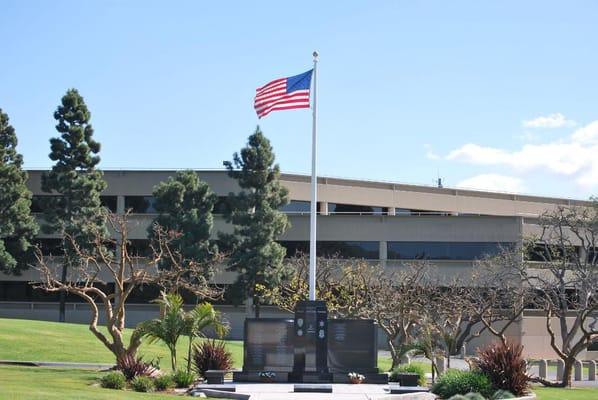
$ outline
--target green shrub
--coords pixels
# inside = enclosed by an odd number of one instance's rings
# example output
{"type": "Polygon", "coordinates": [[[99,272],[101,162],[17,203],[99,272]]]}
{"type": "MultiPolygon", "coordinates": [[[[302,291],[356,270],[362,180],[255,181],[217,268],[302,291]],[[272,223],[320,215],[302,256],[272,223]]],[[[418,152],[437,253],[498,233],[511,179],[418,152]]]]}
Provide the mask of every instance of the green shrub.
{"type": "Polygon", "coordinates": [[[174,381],[177,388],[186,388],[190,386],[195,380],[195,376],[193,373],[185,371],[186,370],[178,370],[174,372],[172,376],[174,381]]]}
{"type": "Polygon", "coordinates": [[[156,390],[161,391],[166,390],[175,386],[175,382],[172,376],[170,375],[162,375],[155,378],[154,383],[156,390]]]}
{"type": "Polygon", "coordinates": [[[483,397],[489,397],[493,392],[492,384],[487,376],[479,372],[453,370],[449,370],[439,378],[437,382],[432,388],[432,392],[446,399],[458,394],[463,395],[472,392],[480,393],[483,397]]]}
{"type": "Polygon", "coordinates": [[[100,384],[102,388],[116,389],[120,390],[124,389],[126,382],[125,376],[120,372],[111,372],[106,374],[100,378],[100,384]]]}
{"type": "Polygon", "coordinates": [[[389,376],[389,382],[398,382],[399,380],[398,375],[401,373],[413,373],[418,374],[419,378],[418,379],[418,384],[423,387],[426,383],[426,375],[425,371],[422,366],[415,364],[403,364],[405,365],[400,365],[391,372],[389,376]]]}
{"type": "Polygon", "coordinates": [[[133,390],[137,392],[149,392],[153,391],[154,387],[153,379],[147,376],[136,376],[130,383],[133,390]]]}
{"type": "Polygon", "coordinates": [[[505,390],[498,390],[491,396],[490,400],[495,400],[512,399],[516,397],[516,396],[509,391],[505,390]]]}

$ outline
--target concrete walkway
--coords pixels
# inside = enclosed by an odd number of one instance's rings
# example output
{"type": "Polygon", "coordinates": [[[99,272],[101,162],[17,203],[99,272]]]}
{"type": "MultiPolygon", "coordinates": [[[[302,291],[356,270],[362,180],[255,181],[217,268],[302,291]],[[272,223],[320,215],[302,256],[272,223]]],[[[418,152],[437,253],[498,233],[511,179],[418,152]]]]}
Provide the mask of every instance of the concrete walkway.
{"type": "Polygon", "coordinates": [[[388,385],[362,384],[332,384],[333,389],[333,393],[293,393],[294,384],[258,383],[236,383],[236,393],[246,394],[251,395],[250,400],[340,400],[391,400],[395,399],[400,400],[433,400],[435,396],[428,393],[422,393],[403,395],[389,395],[388,385]]]}

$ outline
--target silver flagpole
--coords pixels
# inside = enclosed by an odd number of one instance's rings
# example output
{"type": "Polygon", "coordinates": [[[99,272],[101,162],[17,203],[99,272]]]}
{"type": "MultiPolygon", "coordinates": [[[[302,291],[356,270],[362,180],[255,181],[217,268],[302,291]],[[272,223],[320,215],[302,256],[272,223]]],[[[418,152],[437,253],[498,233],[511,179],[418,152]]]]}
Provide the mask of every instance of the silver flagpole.
{"type": "Polygon", "coordinates": [[[317,203],[317,175],[316,170],[317,148],[316,132],[317,124],[317,65],[319,53],[315,50],[313,53],[314,60],[313,77],[313,107],[312,144],[312,165],[311,188],[311,201],[310,224],[310,254],[309,277],[309,300],[312,301],[316,300],[316,235],[317,203]]]}

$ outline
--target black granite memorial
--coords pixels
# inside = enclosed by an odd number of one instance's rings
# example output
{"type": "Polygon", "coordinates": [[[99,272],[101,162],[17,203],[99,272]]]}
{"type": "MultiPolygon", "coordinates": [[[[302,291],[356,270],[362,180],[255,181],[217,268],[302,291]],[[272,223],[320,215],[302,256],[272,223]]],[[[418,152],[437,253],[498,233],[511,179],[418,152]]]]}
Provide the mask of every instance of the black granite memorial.
{"type": "Polygon", "coordinates": [[[328,354],[328,323],[326,302],[322,301],[301,301],[296,304],[294,323],[294,338],[295,336],[293,370],[289,378],[294,382],[316,383],[323,382],[331,382],[332,376],[328,370],[327,362],[328,354]]]}
{"type": "Polygon", "coordinates": [[[348,382],[347,372],[357,372],[364,375],[366,383],[388,383],[387,374],[380,374],[377,367],[377,326],[373,320],[343,319],[327,319],[325,302],[302,302],[298,304],[294,319],[272,318],[246,319],[245,326],[243,370],[233,373],[233,381],[255,382],[264,381],[263,376],[265,372],[273,372],[275,376],[267,381],[280,382],[315,383],[348,382]]]}

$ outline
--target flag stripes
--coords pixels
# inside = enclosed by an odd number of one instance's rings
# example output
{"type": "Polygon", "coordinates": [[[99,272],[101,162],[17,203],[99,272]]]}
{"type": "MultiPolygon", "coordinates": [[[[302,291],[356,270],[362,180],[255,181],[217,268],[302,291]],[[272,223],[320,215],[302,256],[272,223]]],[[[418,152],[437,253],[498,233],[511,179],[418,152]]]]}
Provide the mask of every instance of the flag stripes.
{"type": "Polygon", "coordinates": [[[303,108],[309,108],[310,104],[310,84],[312,71],[311,71],[292,77],[276,79],[256,89],[256,95],[254,101],[254,107],[259,118],[261,118],[273,111],[303,108]]]}

